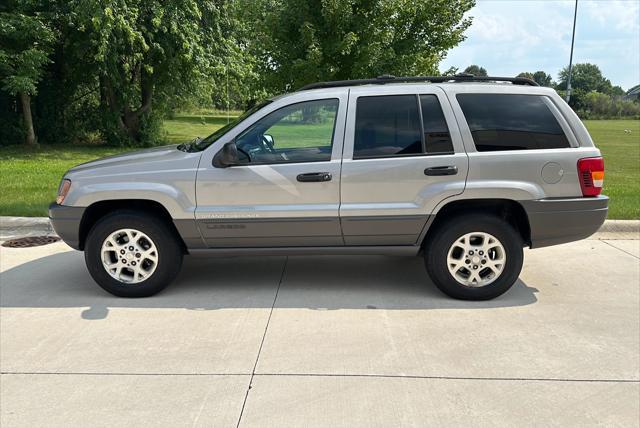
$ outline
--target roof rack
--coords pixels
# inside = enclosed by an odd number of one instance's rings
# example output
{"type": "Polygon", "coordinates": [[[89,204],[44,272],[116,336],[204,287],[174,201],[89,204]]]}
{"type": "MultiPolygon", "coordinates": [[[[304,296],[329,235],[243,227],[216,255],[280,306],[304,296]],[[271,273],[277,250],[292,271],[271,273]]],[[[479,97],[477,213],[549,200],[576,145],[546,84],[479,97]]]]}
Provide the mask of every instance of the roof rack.
{"type": "Polygon", "coordinates": [[[304,86],[298,90],[304,90],[326,88],[364,85],[371,84],[406,83],[425,82],[433,83],[452,82],[510,82],[516,85],[520,85],[539,86],[536,82],[530,79],[522,77],[514,77],[477,76],[464,73],[451,76],[418,76],[396,77],[392,75],[384,75],[369,79],[331,81],[315,83],[304,86]]]}

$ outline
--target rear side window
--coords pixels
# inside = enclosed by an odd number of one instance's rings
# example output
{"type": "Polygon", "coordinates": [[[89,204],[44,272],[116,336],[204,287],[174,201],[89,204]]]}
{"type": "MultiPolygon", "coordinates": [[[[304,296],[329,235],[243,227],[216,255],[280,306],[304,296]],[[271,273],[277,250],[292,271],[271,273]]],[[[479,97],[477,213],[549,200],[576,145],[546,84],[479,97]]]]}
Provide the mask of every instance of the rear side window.
{"type": "Polygon", "coordinates": [[[354,149],[354,159],[391,156],[414,155],[423,153],[418,101],[416,95],[394,95],[392,96],[381,96],[359,97],[357,102],[354,149]]]}
{"type": "Polygon", "coordinates": [[[532,95],[498,94],[458,94],[457,98],[468,124],[477,150],[481,152],[491,151],[545,149],[570,147],[568,139],[551,111],[544,101],[542,96],[532,95]]]}
{"type": "Polygon", "coordinates": [[[446,154],[454,152],[450,134],[444,116],[440,103],[435,95],[420,95],[420,100],[424,132],[424,137],[426,153],[431,154],[446,154]]]}

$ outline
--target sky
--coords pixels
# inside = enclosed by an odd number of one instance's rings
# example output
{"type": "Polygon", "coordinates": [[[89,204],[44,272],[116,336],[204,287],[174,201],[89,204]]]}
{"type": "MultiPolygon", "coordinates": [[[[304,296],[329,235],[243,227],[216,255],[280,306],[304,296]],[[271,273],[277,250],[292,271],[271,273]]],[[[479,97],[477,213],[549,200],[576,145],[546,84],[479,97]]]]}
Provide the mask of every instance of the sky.
{"type": "MultiPolygon", "coordinates": [[[[452,66],[458,67],[461,73],[468,65],[476,64],[485,68],[490,76],[514,76],[523,71],[534,72],[542,69],[557,80],[558,72],[569,63],[574,7],[574,0],[476,0],[476,6],[466,14],[474,18],[471,26],[465,33],[467,39],[449,52],[446,59],[441,62],[439,70],[443,71],[452,66]]],[[[605,77],[626,90],[640,83],[640,0],[578,0],[578,8],[573,63],[593,63],[599,66],[605,77]]]]}

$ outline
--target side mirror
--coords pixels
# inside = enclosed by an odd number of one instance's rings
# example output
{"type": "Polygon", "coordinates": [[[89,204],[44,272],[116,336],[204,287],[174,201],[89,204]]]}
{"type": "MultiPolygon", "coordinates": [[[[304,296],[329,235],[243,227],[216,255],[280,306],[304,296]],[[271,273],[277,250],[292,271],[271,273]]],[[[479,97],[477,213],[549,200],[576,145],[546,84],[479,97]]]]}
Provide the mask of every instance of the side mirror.
{"type": "Polygon", "coordinates": [[[272,136],[268,134],[263,134],[263,137],[266,142],[273,148],[274,144],[274,140],[272,136]]]}
{"type": "Polygon", "coordinates": [[[214,156],[213,161],[213,166],[217,168],[226,168],[240,163],[239,161],[237,148],[235,142],[230,142],[225,144],[219,152],[214,156]]]}

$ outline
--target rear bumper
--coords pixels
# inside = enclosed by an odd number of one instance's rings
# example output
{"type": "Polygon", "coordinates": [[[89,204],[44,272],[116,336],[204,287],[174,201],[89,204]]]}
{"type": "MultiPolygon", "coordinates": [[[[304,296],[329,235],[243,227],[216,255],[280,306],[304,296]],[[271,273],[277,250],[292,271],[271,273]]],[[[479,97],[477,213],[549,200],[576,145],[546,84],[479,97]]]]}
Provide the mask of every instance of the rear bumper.
{"type": "Polygon", "coordinates": [[[80,226],[85,209],[85,207],[75,207],[59,205],[55,203],[50,204],[48,213],[51,224],[57,235],[67,244],[71,247],[77,250],[80,250],[80,226]]]}
{"type": "Polygon", "coordinates": [[[531,232],[531,248],[536,248],[565,243],[587,238],[597,231],[605,221],[607,215],[609,198],[602,195],[594,198],[586,197],[582,198],[560,199],[555,198],[526,201],[520,201],[528,216],[531,232]]]}

